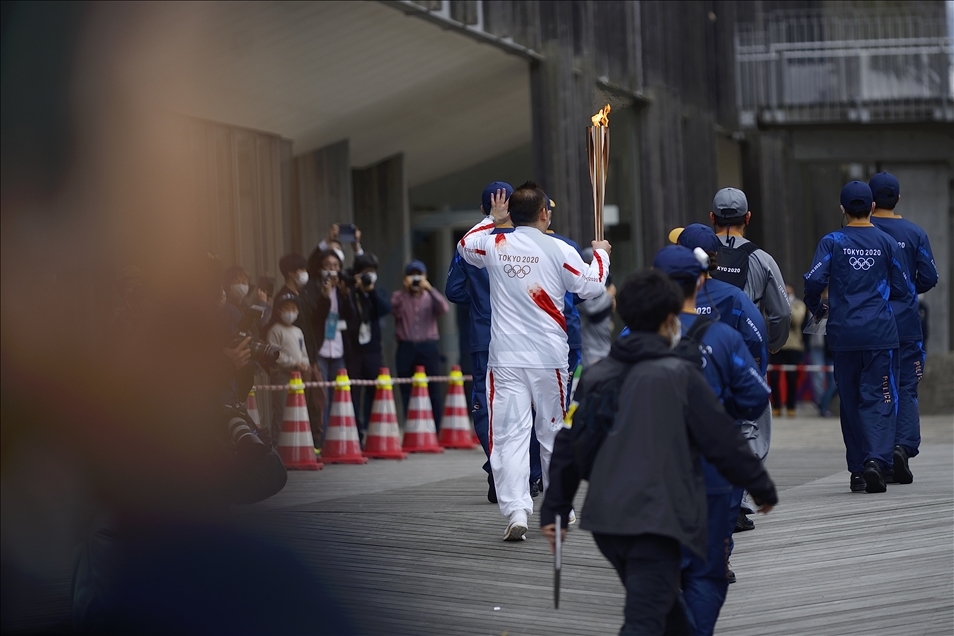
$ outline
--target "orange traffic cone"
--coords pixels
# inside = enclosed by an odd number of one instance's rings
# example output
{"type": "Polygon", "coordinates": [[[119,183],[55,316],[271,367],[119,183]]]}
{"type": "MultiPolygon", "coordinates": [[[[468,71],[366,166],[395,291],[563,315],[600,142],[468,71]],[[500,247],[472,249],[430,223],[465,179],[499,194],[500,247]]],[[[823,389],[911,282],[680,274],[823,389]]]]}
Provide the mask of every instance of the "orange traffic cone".
{"type": "Polygon", "coordinates": [[[316,459],[313,438],[311,431],[304,394],[304,389],[300,373],[293,371],[289,386],[277,448],[280,456],[285,466],[290,469],[317,470],[323,468],[323,464],[316,459]]]}
{"type": "Polygon", "coordinates": [[[406,459],[408,454],[401,450],[400,430],[398,426],[394,401],[392,380],[388,367],[382,367],[379,372],[376,391],[373,403],[364,451],[365,457],[389,459],[406,459]]]}
{"type": "Polygon", "coordinates": [[[423,366],[417,366],[412,380],[412,391],[407,418],[403,446],[403,450],[407,452],[424,452],[441,453],[443,449],[438,442],[431,403],[428,392],[428,383],[425,371],[423,366]]]}
{"type": "Polygon", "coordinates": [[[362,455],[361,451],[350,388],[351,383],[347,373],[346,369],[339,369],[335,382],[336,385],[322,452],[323,462],[330,463],[363,464],[368,462],[367,458],[362,455]]]}
{"type": "Polygon", "coordinates": [[[459,365],[454,365],[451,371],[443,415],[442,426],[439,435],[439,442],[442,447],[447,448],[470,449],[474,447],[473,439],[475,434],[468,415],[467,404],[463,389],[463,376],[459,365]]]}
{"type": "Polygon", "coordinates": [[[249,392],[246,402],[247,411],[250,417],[258,428],[261,428],[261,422],[259,412],[258,412],[256,396],[254,389],[249,392]]]}

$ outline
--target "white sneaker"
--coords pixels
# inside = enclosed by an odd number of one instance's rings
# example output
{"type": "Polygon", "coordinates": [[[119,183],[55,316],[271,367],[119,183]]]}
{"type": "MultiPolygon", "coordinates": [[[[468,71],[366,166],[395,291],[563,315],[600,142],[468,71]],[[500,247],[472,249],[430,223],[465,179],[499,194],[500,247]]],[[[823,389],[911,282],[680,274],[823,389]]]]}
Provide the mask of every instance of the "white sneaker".
{"type": "Polygon", "coordinates": [[[525,540],[525,535],[528,530],[528,526],[526,516],[521,513],[513,513],[511,517],[503,538],[504,541],[520,541],[525,540]]]}
{"type": "Polygon", "coordinates": [[[567,525],[571,525],[576,523],[577,521],[577,517],[574,510],[572,509],[571,509],[568,515],[567,525]]]}

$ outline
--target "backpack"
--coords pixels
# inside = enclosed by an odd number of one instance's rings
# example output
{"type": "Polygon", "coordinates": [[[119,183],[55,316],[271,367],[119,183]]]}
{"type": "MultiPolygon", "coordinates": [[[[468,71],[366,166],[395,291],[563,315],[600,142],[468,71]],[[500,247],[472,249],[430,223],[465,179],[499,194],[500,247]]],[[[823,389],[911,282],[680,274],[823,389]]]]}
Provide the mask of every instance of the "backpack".
{"type": "MultiPolygon", "coordinates": [[[[625,364],[618,374],[589,388],[579,403],[572,404],[570,410],[571,422],[569,431],[575,462],[583,479],[589,479],[597,455],[609,431],[613,425],[618,407],[618,397],[623,383],[635,363],[625,364]]],[[[715,321],[709,317],[699,316],[671,354],[689,361],[701,369],[703,365],[701,345],[704,336],[708,329],[715,321]]]]}
{"type": "Polygon", "coordinates": [[[720,246],[717,255],[717,269],[711,273],[712,278],[729,283],[741,289],[745,287],[749,265],[749,256],[756,250],[760,248],[750,241],[741,245],[737,248],[724,245],[720,246]]]}

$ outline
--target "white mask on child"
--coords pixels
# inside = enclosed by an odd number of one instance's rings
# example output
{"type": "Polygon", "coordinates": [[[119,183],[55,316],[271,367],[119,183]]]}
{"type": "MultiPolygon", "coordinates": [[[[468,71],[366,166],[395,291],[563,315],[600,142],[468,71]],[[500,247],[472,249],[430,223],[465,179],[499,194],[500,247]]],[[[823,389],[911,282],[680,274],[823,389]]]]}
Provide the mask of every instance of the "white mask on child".
{"type": "Polygon", "coordinates": [[[281,317],[282,321],[287,325],[292,325],[297,320],[299,313],[296,311],[290,311],[288,312],[282,312],[281,317]]]}

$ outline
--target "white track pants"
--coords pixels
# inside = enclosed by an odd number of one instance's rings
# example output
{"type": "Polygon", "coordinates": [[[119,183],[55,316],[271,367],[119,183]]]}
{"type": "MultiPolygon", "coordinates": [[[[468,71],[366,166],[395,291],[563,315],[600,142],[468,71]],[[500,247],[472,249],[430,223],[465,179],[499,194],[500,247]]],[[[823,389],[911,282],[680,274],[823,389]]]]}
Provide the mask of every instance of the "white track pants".
{"type": "Polygon", "coordinates": [[[501,513],[509,519],[514,512],[522,511],[529,517],[534,510],[529,488],[529,450],[531,427],[535,428],[540,447],[543,487],[547,489],[549,464],[556,434],[562,427],[565,413],[567,373],[565,369],[549,369],[494,367],[488,369],[486,385],[489,415],[489,431],[490,461],[501,513]],[[534,422],[532,408],[537,412],[534,422]]]}

